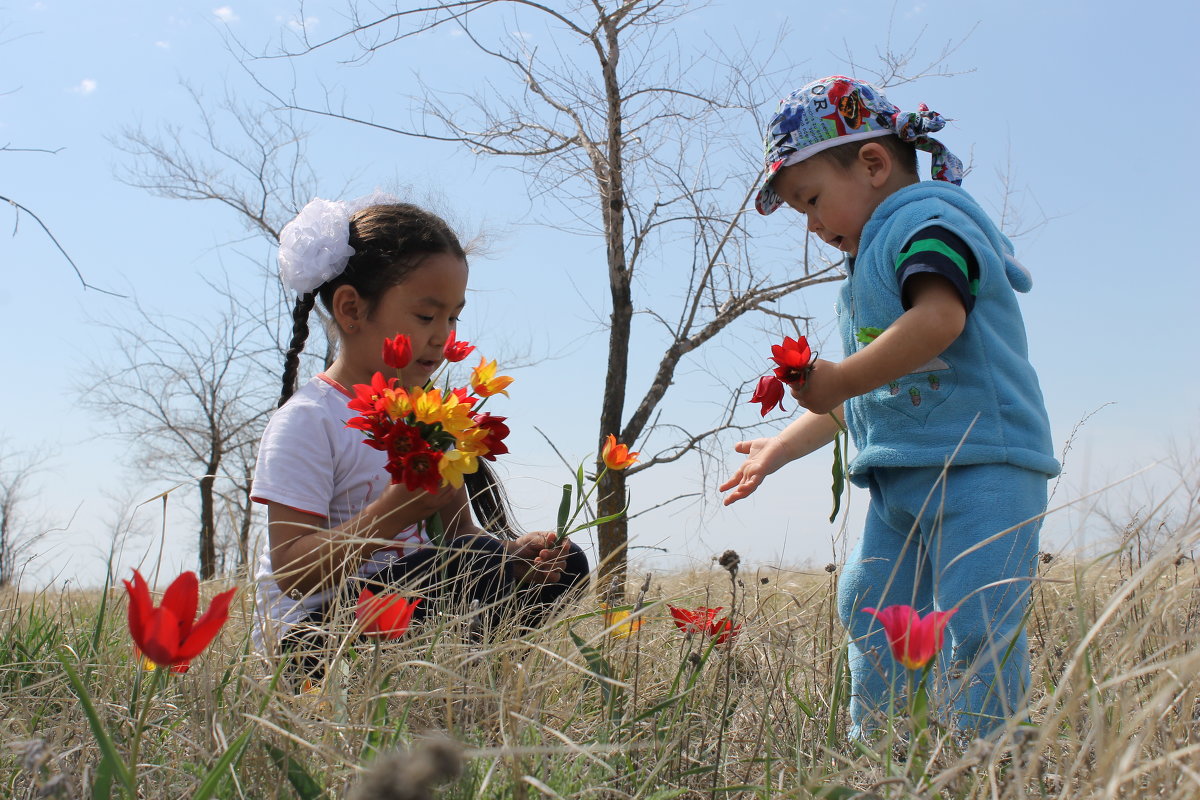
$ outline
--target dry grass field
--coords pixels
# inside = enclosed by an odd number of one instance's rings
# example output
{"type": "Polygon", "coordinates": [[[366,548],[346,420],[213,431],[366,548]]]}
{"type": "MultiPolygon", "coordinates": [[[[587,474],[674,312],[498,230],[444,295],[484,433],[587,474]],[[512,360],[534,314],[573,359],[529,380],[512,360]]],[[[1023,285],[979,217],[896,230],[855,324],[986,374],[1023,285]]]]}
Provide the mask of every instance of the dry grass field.
{"type": "MultiPolygon", "coordinates": [[[[0,754],[0,797],[286,798],[852,798],[1196,798],[1200,794],[1200,582],[1192,554],[1200,529],[1193,518],[1175,531],[1156,531],[1153,549],[1137,525],[1107,554],[1086,559],[1044,557],[1028,624],[1035,678],[1028,722],[1013,722],[996,741],[967,741],[933,722],[922,758],[909,757],[904,719],[869,745],[848,743],[843,633],[832,606],[837,572],[742,568],[735,576],[722,569],[653,576],[641,595],[643,572],[631,574],[630,606],[640,595],[639,630],[605,625],[595,595],[576,598],[544,629],[477,640],[467,614],[431,617],[394,642],[348,642],[335,654],[328,678],[307,694],[285,688],[271,662],[253,654],[248,641],[253,589],[240,587],[229,624],[186,673],[159,676],[143,669],[131,650],[124,587],[106,592],[5,596],[0,611],[0,691],[5,747],[0,754]],[[675,628],[665,603],[723,607],[741,628],[727,645],[675,628]]],[[[205,596],[229,586],[218,581],[205,596]]]]}

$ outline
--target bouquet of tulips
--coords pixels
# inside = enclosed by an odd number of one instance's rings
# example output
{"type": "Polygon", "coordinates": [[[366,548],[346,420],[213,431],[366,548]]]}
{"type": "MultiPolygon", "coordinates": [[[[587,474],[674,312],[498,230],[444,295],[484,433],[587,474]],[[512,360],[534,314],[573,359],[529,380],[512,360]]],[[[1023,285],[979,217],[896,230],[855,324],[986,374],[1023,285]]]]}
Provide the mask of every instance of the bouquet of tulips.
{"type": "MultiPolygon", "coordinates": [[[[423,489],[433,493],[446,484],[460,489],[465,475],[479,470],[479,459],[495,460],[496,456],[509,452],[503,441],[509,433],[505,417],[480,412],[483,401],[494,394],[506,394],[513,378],[496,375],[496,362],[483,359],[472,371],[468,387],[438,389],[431,381],[424,386],[403,387],[399,379],[376,372],[370,383],[353,386],[355,395],[347,406],[360,414],[347,422],[348,427],[363,431],[367,435],[364,443],[388,454],[387,469],[394,484],[402,483],[410,490],[423,489]]],[[[407,336],[399,335],[383,343],[383,358],[388,367],[398,370],[410,364],[412,353],[411,342],[407,336]]],[[[443,353],[448,362],[461,362],[476,348],[457,339],[452,331],[444,346],[443,353]]]]}

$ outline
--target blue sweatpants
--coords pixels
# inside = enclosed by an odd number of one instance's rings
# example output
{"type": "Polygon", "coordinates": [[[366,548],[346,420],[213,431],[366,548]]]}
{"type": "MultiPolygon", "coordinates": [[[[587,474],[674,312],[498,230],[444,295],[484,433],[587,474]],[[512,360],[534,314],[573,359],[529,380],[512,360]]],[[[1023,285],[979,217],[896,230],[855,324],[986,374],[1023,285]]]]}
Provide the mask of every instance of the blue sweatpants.
{"type": "Polygon", "coordinates": [[[952,709],[933,707],[934,714],[967,732],[985,736],[1021,710],[1031,677],[1024,624],[1039,545],[1040,518],[1047,504],[1047,475],[1006,464],[954,466],[944,472],[939,468],[888,468],[871,471],[870,502],[863,537],[847,561],[838,586],[838,612],[850,635],[849,661],[852,685],[850,736],[858,738],[879,727],[884,714],[904,707],[911,675],[893,658],[879,622],[862,608],[906,604],[923,614],[959,607],[948,625],[939,664],[942,678],[931,697],[948,699],[952,709]],[[971,549],[1009,528],[1015,528],[977,549],[971,549]]]}

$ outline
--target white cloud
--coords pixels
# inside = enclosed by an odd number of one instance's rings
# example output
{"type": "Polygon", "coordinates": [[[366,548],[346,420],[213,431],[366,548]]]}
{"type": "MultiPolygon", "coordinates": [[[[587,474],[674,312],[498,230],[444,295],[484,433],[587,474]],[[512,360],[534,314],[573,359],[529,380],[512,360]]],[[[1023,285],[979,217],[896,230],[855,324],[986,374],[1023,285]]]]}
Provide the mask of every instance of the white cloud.
{"type": "Polygon", "coordinates": [[[237,21],[239,19],[238,15],[234,12],[231,6],[222,6],[212,10],[213,15],[226,24],[237,21]]]}
{"type": "Polygon", "coordinates": [[[522,31],[515,31],[511,33],[512,37],[523,41],[527,41],[533,38],[532,34],[522,31]]]}
{"type": "Polygon", "coordinates": [[[466,32],[460,28],[455,28],[450,30],[450,36],[454,37],[458,37],[466,35],[466,32]]]}
{"type": "Polygon", "coordinates": [[[922,2],[918,2],[905,14],[906,18],[911,18],[915,16],[918,16],[924,13],[927,7],[926,3],[922,2]]]}
{"type": "Polygon", "coordinates": [[[70,90],[75,93],[86,95],[90,94],[95,91],[98,85],[96,80],[89,78],[85,78],[77,85],[70,90]]]}
{"type": "Polygon", "coordinates": [[[170,42],[163,40],[154,42],[154,46],[160,49],[167,50],[171,48],[170,42]]]}
{"type": "Polygon", "coordinates": [[[302,19],[294,18],[290,19],[287,24],[291,28],[296,31],[301,32],[315,28],[319,23],[319,18],[315,16],[307,16],[302,19]]]}

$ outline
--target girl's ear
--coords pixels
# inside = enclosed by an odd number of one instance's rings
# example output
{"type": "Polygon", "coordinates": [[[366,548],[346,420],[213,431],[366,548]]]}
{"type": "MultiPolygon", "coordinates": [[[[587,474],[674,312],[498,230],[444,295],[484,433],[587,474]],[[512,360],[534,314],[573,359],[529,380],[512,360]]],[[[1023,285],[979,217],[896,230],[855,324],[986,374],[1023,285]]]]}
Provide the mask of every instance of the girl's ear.
{"type": "Polygon", "coordinates": [[[366,304],[355,288],[347,284],[343,284],[336,288],[332,296],[331,313],[337,325],[343,333],[357,329],[366,317],[366,304]]]}
{"type": "Polygon", "coordinates": [[[859,149],[857,162],[865,171],[871,185],[875,188],[879,188],[885,185],[890,177],[894,166],[892,155],[888,148],[877,142],[868,142],[859,149]]]}

